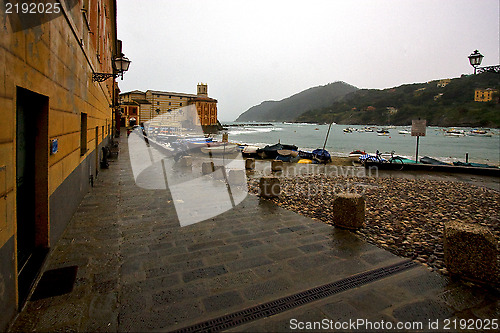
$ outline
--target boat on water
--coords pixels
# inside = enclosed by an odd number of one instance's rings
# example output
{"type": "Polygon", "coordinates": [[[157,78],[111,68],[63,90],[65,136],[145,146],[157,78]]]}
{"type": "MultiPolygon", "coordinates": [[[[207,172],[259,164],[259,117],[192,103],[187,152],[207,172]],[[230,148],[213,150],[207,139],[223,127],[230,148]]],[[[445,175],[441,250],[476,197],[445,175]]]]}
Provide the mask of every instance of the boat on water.
{"type": "Polygon", "coordinates": [[[347,133],[351,133],[355,130],[352,128],[346,128],[342,130],[344,131],[342,132],[347,133]]]}
{"type": "Polygon", "coordinates": [[[445,131],[444,135],[448,137],[461,137],[465,136],[465,131],[463,130],[457,130],[453,128],[446,131],[445,131]]]}
{"type": "Polygon", "coordinates": [[[348,157],[350,158],[348,159],[354,162],[360,162],[359,158],[367,153],[364,151],[359,150],[355,150],[351,152],[348,157]]]}
{"type": "Polygon", "coordinates": [[[491,133],[485,130],[472,129],[468,134],[470,136],[476,136],[487,137],[491,137],[492,135],[491,133]]]}
{"type": "Polygon", "coordinates": [[[377,135],[380,136],[389,136],[390,134],[389,130],[385,129],[380,129],[382,130],[377,130],[377,135]]]}
{"type": "Polygon", "coordinates": [[[397,133],[401,134],[405,134],[403,135],[410,134],[411,134],[411,131],[407,130],[401,130],[397,133]]]}

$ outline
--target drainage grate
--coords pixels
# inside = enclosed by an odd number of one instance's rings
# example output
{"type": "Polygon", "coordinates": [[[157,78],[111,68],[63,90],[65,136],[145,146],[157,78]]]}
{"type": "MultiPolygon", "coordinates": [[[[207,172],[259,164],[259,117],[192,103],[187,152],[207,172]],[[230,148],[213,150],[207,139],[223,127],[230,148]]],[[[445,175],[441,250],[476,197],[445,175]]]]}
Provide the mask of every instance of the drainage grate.
{"type": "Polygon", "coordinates": [[[314,288],[269,302],[226,315],[174,331],[179,333],[198,332],[215,332],[231,328],[237,326],[259,319],[271,316],[326,297],[344,291],[372,282],[417,266],[415,262],[407,260],[403,262],[358,274],[349,277],[335,282],[314,288]]]}

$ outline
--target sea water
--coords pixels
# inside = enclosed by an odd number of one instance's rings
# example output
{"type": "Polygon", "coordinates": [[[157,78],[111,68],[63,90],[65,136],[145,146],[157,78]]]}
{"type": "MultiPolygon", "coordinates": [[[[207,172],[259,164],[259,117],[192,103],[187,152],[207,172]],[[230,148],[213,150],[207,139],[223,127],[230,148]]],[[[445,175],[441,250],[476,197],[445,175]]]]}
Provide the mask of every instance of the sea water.
{"type": "MultiPolygon", "coordinates": [[[[500,130],[491,128],[491,137],[471,136],[456,137],[443,135],[450,128],[432,127],[427,127],[425,136],[419,138],[419,158],[427,156],[448,162],[459,161],[465,162],[466,153],[469,157],[469,162],[482,163],[493,165],[500,165],[500,130]]],[[[361,125],[342,125],[332,124],[325,148],[334,156],[347,156],[351,151],[358,150],[373,153],[378,149],[381,153],[394,151],[398,155],[406,156],[411,159],[415,159],[417,138],[407,134],[397,134],[402,130],[411,130],[409,126],[398,126],[389,129],[389,136],[378,136],[375,127],[373,132],[366,132],[354,131],[350,133],[344,133],[344,129],[349,127],[360,130],[366,127],[361,125]]],[[[312,151],[314,149],[323,147],[329,125],[304,124],[296,123],[267,123],[267,126],[255,126],[254,124],[246,126],[228,126],[229,141],[253,145],[263,146],[279,143],[297,145],[300,150],[312,151]]],[[[473,128],[455,128],[468,132],[473,128]]],[[[225,122],[226,125],[242,124],[235,122],[225,122]]]]}

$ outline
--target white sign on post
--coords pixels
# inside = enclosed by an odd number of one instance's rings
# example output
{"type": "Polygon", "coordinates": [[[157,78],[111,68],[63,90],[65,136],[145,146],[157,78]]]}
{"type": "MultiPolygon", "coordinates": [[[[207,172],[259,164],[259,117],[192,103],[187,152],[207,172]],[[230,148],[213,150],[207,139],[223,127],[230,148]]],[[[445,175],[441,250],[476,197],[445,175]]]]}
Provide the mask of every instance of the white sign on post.
{"type": "Polygon", "coordinates": [[[418,119],[420,120],[412,120],[412,123],[411,136],[425,136],[426,134],[426,120],[422,120],[418,119]]]}

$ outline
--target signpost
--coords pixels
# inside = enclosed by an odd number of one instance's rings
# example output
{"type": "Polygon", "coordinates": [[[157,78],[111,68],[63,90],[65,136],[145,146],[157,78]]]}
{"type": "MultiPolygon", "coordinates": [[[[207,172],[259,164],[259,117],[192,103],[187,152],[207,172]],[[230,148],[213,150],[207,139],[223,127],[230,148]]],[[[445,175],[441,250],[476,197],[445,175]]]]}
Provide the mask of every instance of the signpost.
{"type": "Polygon", "coordinates": [[[419,141],[419,137],[421,136],[425,136],[426,134],[426,120],[423,120],[420,119],[416,120],[412,120],[412,123],[411,136],[417,136],[416,147],[416,161],[418,164],[418,157],[419,141]]]}

